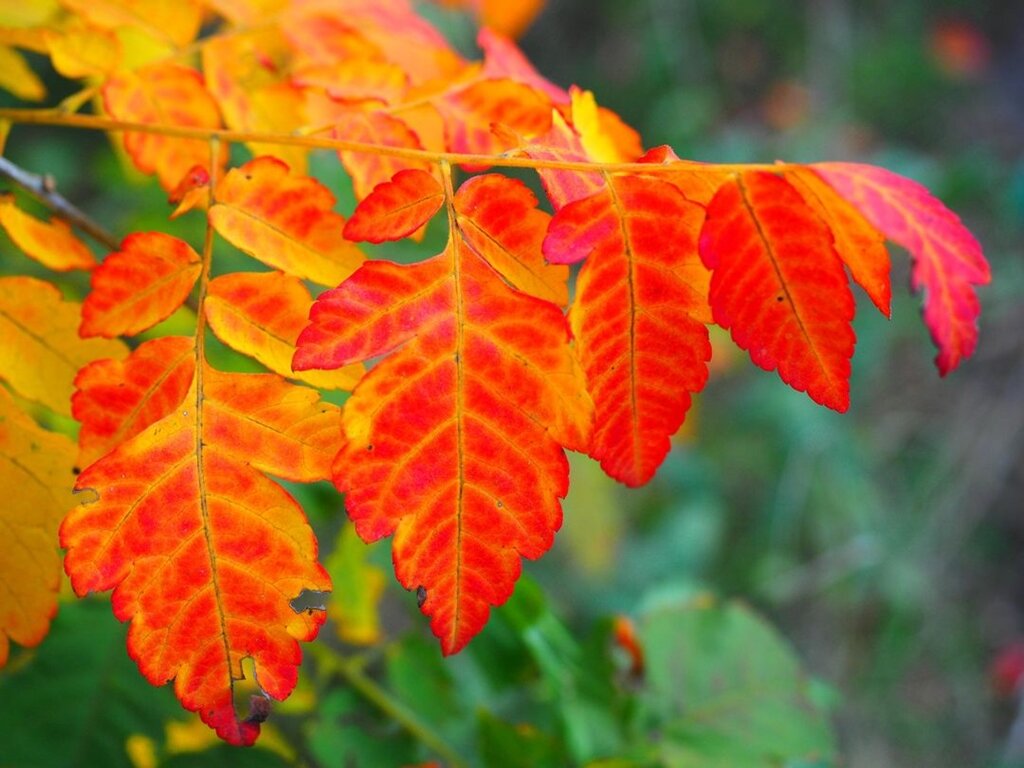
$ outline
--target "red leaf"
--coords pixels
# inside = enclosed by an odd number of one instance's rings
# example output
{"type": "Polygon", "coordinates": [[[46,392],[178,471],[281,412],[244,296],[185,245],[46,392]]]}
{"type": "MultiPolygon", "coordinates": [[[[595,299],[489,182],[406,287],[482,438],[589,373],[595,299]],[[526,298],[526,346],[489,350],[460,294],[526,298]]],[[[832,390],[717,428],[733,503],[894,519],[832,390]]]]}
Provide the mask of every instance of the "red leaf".
{"type": "Polygon", "coordinates": [[[559,262],[589,257],[580,273],[570,318],[577,348],[595,404],[595,433],[589,452],[609,475],[633,487],[648,481],[669,451],[670,437],[682,424],[694,393],[700,391],[706,382],[711,351],[705,321],[709,320],[707,302],[709,274],[697,256],[697,236],[704,218],[702,208],[686,200],[673,186],[654,178],[612,176],[609,188],[593,196],[568,204],[554,217],[543,249],[549,260],[559,262]]]}
{"type": "Polygon", "coordinates": [[[121,250],[111,254],[92,273],[92,289],[83,305],[80,333],[83,337],[100,336],[110,338],[120,335],[134,335],[167,318],[184,303],[200,274],[201,262],[199,255],[185,242],[159,232],[129,234],[121,244],[121,250]]]}
{"type": "Polygon", "coordinates": [[[811,166],[837,191],[859,209],[870,222],[888,238],[907,249],[912,255],[912,290],[924,292],[924,320],[939,351],[936,361],[940,374],[945,376],[975,351],[978,337],[977,319],[981,308],[973,286],[987,284],[991,278],[989,267],[978,242],[955,215],[920,184],[881,168],[849,163],[822,163],[811,166]]]}
{"type": "Polygon", "coordinates": [[[131,621],[127,648],[148,680],[158,686],[174,678],[176,695],[187,709],[194,711],[224,739],[235,744],[252,744],[259,732],[259,723],[235,715],[233,684],[242,677],[242,660],[252,658],[261,689],[279,701],[295,687],[301,654],[297,641],[313,640],[325,618],[322,611],[295,612],[289,603],[304,590],[329,590],[330,578],[317,562],[315,538],[301,510],[284,489],[264,476],[265,471],[290,480],[309,481],[325,477],[337,440],[337,407],[319,404],[313,390],[297,388],[272,375],[225,374],[205,367],[182,405],[83,471],[75,488],[93,496],[69,513],[61,527],[61,544],[67,548],[65,566],[77,595],[115,588],[111,606],[120,621],[131,621]]]}
{"type": "Polygon", "coordinates": [[[446,655],[460,650],[485,624],[491,606],[506,601],[520,572],[520,557],[536,558],[548,549],[562,518],[559,502],[568,488],[568,466],[561,446],[583,448],[591,414],[580,371],[570,355],[564,318],[555,306],[510,289],[479,257],[456,240],[444,254],[408,267],[380,261],[368,262],[341,286],[320,296],[311,313],[311,324],[300,336],[294,368],[330,368],[382,355],[389,355],[368,373],[346,404],[343,419],[345,442],[334,464],[335,482],[347,494],[346,507],[361,536],[369,542],[394,533],[394,560],[398,579],[407,589],[425,589],[423,607],[446,655]]]}
{"type": "Polygon", "coordinates": [[[418,169],[407,169],[398,172],[392,179],[379,185],[358,206],[345,226],[344,235],[348,240],[378,243],[405,238],[426,224],[443,205],[445,197],[443,188],[433,175],[418,169]]]}
{"type": "Polygon", "coordinates": [[[191,385],[195,367],[194,340],[186,337],[165,337],[144,342],[123,361],[108,358],[96,361],[82,368],[74,381],[76,391],[72,398],[72,416],[82,424],[79,434],[78,466],[86,467],[118,446],[169,414],[182,403],[191,385]]]}
{"type": "Polygon", "coordinates": [[[851,324],[855,306],[842,263],[835,251],[831,232],[788,182],[771,173],[755,171],[745,172],[722,186],[708,206],[707,221],[700,237],[700,257],[714,272],[709,296],[715,322],[732,332],[733,341],[748,352],[755,363],[766,370],[778,370],[780,377],[797,391],[806,391],[814,401],[842,412],[848,408],[850,365],[855,339],[851,324]]]}

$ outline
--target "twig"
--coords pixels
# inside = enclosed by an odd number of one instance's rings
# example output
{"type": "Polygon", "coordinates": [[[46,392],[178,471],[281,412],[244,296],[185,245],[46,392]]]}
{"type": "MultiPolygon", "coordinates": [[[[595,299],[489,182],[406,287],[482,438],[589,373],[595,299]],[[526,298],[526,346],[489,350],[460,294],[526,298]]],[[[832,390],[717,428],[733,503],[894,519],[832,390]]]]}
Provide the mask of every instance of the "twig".
{"type": "Polygon", "coordinates": [[[27,192],[60,216],[90,236],[97,242],[111,250],[117,250],[119,246],[117,239],[56,191],[55,184],[51,177],[29,173],[0,155],[0,176],[12,182],[27,192]]]}

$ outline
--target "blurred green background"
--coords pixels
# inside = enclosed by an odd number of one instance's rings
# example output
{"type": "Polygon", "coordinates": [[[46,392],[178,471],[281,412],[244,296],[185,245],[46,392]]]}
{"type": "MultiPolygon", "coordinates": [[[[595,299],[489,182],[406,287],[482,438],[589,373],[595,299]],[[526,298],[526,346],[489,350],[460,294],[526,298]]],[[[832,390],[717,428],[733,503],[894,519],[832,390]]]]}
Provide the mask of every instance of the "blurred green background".
{"type": "MultiPolygon", "coordinates": [[[[340,643],[330,624],[310,650],[301,688],[274,720],[306,764],[396,765],[432,755],[407,727],[412,721],[457,747],[472,747],[486,765],[565,765],[581,755],[601,755],[629,740],[618,724],[644,719],[631,710],[628,658],[608,652],[612,614],[637,615],[694,595],[713,594],[747,601],[791,641],[806,671],[820,682],[813,696],[832,708],[843,765],[853,768],[1007,766],[1024,753],[1024,735],[1012,736],[1019,703],[991,683],[992,662],[1024,637],[1024,6],[1018,0],[958,2],[856,0],[552,0],[520,42],[540,71],[560,85],[580,83],[639,130],[647,147],[668,142],[683,157],[705,161],[856,160],[878,164],[921,181],[958,213],[981,241],[993,266],[994,284],[982,290],[982,339],[975,357],[945,380],[938,378],[916,298],[908,294],[909,259],[894,246],[894,317],[889,323],[860,295],[851,410],[843,416],[821,408],[750,363],[719,335],[712,377],[668,459],[650,486],[630,491],[613,484],[587,458],[575,457],[564,527],[548,557],[529,564],[516,596],[465,654],[442,663],[410,596],[392,580],[387,542],[367,550],[338,534],[340,501],[328,487],[295,490],[310,513],[336,582],[359,594],[385,584],[378,612],[385,641],[365,652],[340,643]],[[366,554],[384,579],[345,569],[366,554]],[[395,695],[390,704],[373,703],[367,678],[395,695]],[[396,710],[412,717],[399,728],[396,710]]],[[[121,765],[123,743],[98,749],[90,736],[60,730],[71,720],[143,736],[132,752],[137,767],[163,748],[162,721],[182,715],[167,691],[153,692],[134,675],[113,617],[89,603],[63,607],[50,640],[37,652],[16,657],[0,682],[0,734],[40,740],[25,715],[52,740],[77,749],[76,765],[121,765]],[[110,713],[89,698],[98,690],[123,709],[110,713]],[[93,638],[86,654],[75,650],[82,635],[93,638]],[[12,693],[37,692],[27,704],[12,693]]],[[[105,136],[16,127],[9,152],[26,169],[54,175],[63,193],[116,233],[157,228],[200,241],[201,221],[166,222],[167,207],[155,183],[127,186],[105,136]]],[[[464,50],[472,50],[473,33],[461,16],[433,12],[464,50]]],[[[343,197],[345,180],[332,157],[322,156],[313,168],[343,197]]],[[[233,765],[223,751],[202,758],[167,757],[160,765],[233,765]]],[[[246,765],[274,765],[266,753],[249,751],[246,765]]],[[[756,636],[741,614],[734,625],[756,636]]],[[[645,635],[656,652],[656,626],[645,635]]],[[[86,282],[66,287],[81,296],[86,282]]]]}

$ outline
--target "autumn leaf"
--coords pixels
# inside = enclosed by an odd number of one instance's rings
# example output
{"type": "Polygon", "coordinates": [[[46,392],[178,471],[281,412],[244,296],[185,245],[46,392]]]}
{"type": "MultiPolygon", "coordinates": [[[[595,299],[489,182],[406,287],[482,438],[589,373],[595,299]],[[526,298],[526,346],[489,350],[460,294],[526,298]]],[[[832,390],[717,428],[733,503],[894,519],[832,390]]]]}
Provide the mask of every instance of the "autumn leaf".
{"type": "Polygon", "coordinates": [[[18,98],[27,101],[41,101],[46,98],[46,88],[44,84],[27,63],[22,55],[14,49],[5,45],[0,45],[0,89],[8,91],[18,98]]]}
{"type": "Polygon", "coordinates": [[[107,29],[125,27],[142,30],[150,37],[176,47],[184,46],[193,40],[198,33],[202,14],[202,9],[199,0],[61,0],[62,4],[97,26],[107,29]]]}
{"type": "Polygon", "coordinates": [[[57,527],[70,502],[75,448],[73,442],[65,436],[43,430],[20,410],[4,388],[0,386],[0,483],[7,491],[4,503],[0,508],[0,527],[6,551],[0,561],[0,669],[6,664],[11,640],[25,646],[35,646],[44,639],[57,608],[56,598],[60,580],[60,555],[57,545],[57,527]]]}
{"type": "Polygon", "coordinates": [[[363,365],[356,364],[334,371],[314,371],[292,372],[291,362],[299,332],[306,326],[313,298],[300,279],[278,272],[264,273],[237,273],[219,276],[210,282],[204,306],[211,330],[228,346],[254,358],[279,375],[299,379],[316,388],[350,390],[363,374],[363,365]]]}
{"type": "Polygon", "coordinates": [[[194,339],[185,337],[163,337],[142,343],[124,359],[104,358],[83,366],[74,380],[75,392],[72,398],[72,416],[82,424],[79,434],[79,450],[76,466],[84,469],[119,445],[168,415],[182,403],[191,385],[195,368],[194,339]]]}
{"type": "Polygon", "coordinates": [[[711,351],[706,324],[710,319],[707,300],[709,275],[697,256],[697,237],[704,219],[703,208],[690,202],[671,184],[646,177],[614,176],[602,192],[564,206],[553,219],[543,249],[549,261],[564,263],[588,258],[579,275],[570,317],[578,354],[587,375],[588,388],[595,403],[595,431],[589,452],[610,476],[634,487],[649,480],[670,449],[670,437],[682,424],[694,393],[699,392],[706,382],[711,351]]]}
{"type": "Polygon", "coordinates": [[[232,696],[244,657],[252,658],[261,690],[278,701],[286,697],[296,683],[301,641],[313,640],[325,618],[322,611],[295,612],[289,603],[304,590],[328,591],[331,581],[316,559],[316,540],[300,508],[286,492],[262,473],[304,483],[326,477],[337,442],[337,407],[318,403],[316,392],[287,384],[275,375],[224,374],[203,365],[183,403],[89,467],[79,477],[75,489],[92,496],[69,513],[60,529],[61,544],[67,549],[65,566],[77,595],[116,588],[111,601],[118,620],[131,622],[127,648],[146,678],[156,686],[173,679],[178,700],[232,744],[251,744],[260,732],[259,722],[237,716],[232,696]]]}
{"type": "Polygon", "coordinates": [[[29,277],[0,277],[0,340],[0,379],[7,381],[15,392],[62,415],[71,415],[70,401],[73,390],[72,383],[79,368],[97,358],[121,356],[126,349],[120,341],[95,339],[81,340],[77,331],[80,321],[80,304],[63,300],[58,289],[49,283],[29,277]]]}
{"type": "Polygon", "coordinates": [[[581,449],[587,445],[591,408],[578,366],[569,352],[565,320],[556,306],[513,290],[471,250],[455,238],[441,255],[409,267],[381,261],[368,262],[336,289],[324,293],[313,306],[310,325],[300,336],[294,368],[332,368],[385,354],[386,358],[367,373],[346,404],[343,419],[344,443],[334,463],[335,483],[346,495],[346,507],[362,538],[371,542],[394,532],[394,559],[398,580],[408,589],[424,588],[422,607],[446,654],[457,652],[484,626],[491,606],[506,601],[521,570],[520,557],[536,558],[549,548],[561,520],[560,498],[567,492],[568,470],[563,447],[581,449]]]}
{"type": "Polygon", "coordinates": [[[531,191],[521,183],[498,174],[489,174],[472,178],[461,186],[455,198],[456,221],[464,241],[513,286],[523,292],[561,306],[568,302],[568,268],[562,265],[544,264],[541,247],[551,216],[537,208],[538,201],[531,191]]]}
{"type": "Polygon", "coordinates": [[[362,200],[345,226],[344,235],[349,240],[379,243],[391,240],[397,240],[410,236],[428,222],[444,203],[444,189],[433,175],[419,169],[406,169],[398,172],[391,180],[377,185],[373,192],[362,200]]]}
{"type": "MultiPolygon", "coordinates": [[[[102,91],[104,106],[111,117],[124,121],[212,129],[221,128],[221,119],[217,104],[205,87],[202,76],[195,70],[175,64],[161,63],[130,71],[118,72],[105,82],[102,91]]],[[[124,147],[138,169],[147,174],[156,174],[164,190],[172,190],[194,165],[209,165],[211,154],[209,142],[203,140],[172,137],[158,134],[128,131],[123,136],[124,147]]],[[[222,145],[217,164],[223,164],[227,158],[227,147],[222,145]]]]}
{"type": "Polygon", "coordinates": [[[710,290],[710,302],[715,323],[731,331],[734,342],[749,352],[753,362],[766,370],[778,370],[781,379],[798,391],[805,391],[813,400],[843,413],[849,406],[849,379],[855,338],[851,325],[855,307],[840,257],[835,252],[832,233],[794,187],[776,175],[761,171],[746,171],[722,186],[708,205],[706,223],[700,238],[700,256],[713,273],[710,290]]]}
{"type": "Polygon", "coordinates": [[[77,269],[91,269],[97,264],[88,247],[74,235],[67,223],[57,218],[44,222],[22,211],[15,203],[13,196],[4,194],[0,196],[0,224],[14,243],[27,255],[50,269],[57,271],[67,271],[77,269]]]}
{"type": "Polygon", "coordinates": [[[980,245],[959,218],[920,184],[881,168],[851,163],[821,163],[810,166],[852,204],[883,234],[909,251],[912,257],[911,285],[914,291],[924,293],[924,320],[939,351],[935,362],[941,375],[947,375],[975,351],[978,337],[977,319],[981,308],[973,286],[987,284],[992,277],[980,245]]]}
{"type": "Polygon", "coordinates": [[[59,32],[51,31],[47,38],[49,51],[54,68],[63,76],[69,78],[79,78],[91,76],[106,76],[116,68],[122,55],[120,42],[114,33],[85,23],[71,24],[59,32]]]}
{"type": "Polygon", "coordinates": [[[833,235],[836,252],[850,271],[852,277],[866,292],[871,300],[886,317],[890,317],[891,305],[890,261],[884,242],[884,236],[868,222],[856,208],[842,197],[814,171],[808,168],[789,168],[784,176],[800,193],[803,198],[828,226],[833,235]]]}
{"type": "Polygon", "coordinates": [[[120,250],[109,255],[92,274],[92,288],[83,305],[80,332],[83,337],[102,336],[109,338],[121,335],[134,335],[167,318],[184,303],[200,274],[201,264],[199,255],[185,242],[160,232],[130,234],[122,243],[120,250]]]}
{"type": "Polygon", "coordinates": [[[363,260],[363,254],[343,237],[345,219],[334,211],[335,198],[327,188],[313,178],[290,174],[287,165],[272,157],[260,157],[228,172],[215,188],[214,202],[209,211],[210,222],[221,236],[253,257],[274,268],[325,285],[334,285],[349,276],[363,260]]]}

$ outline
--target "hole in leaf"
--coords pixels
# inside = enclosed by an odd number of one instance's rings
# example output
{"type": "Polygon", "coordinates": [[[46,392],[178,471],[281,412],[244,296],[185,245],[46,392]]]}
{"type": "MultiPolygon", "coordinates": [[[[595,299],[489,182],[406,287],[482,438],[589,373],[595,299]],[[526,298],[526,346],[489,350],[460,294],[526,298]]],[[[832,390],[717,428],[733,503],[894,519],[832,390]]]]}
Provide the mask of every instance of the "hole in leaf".
{"type": "Polygon", "coordinates": [[[326,610],[326,601],[331,592],[327,591],[321,591],[304,589],[300,594],[289,602],[290,606],[295,613],[310,612],[316,610],[321,611],[326,610]]]}
{"type": "Polygon", "coordinates": [[[417,587],[416,591],[417,607],[422,608],[427,598],[427,592],[425,587],[421,585],[417,587]]]}

